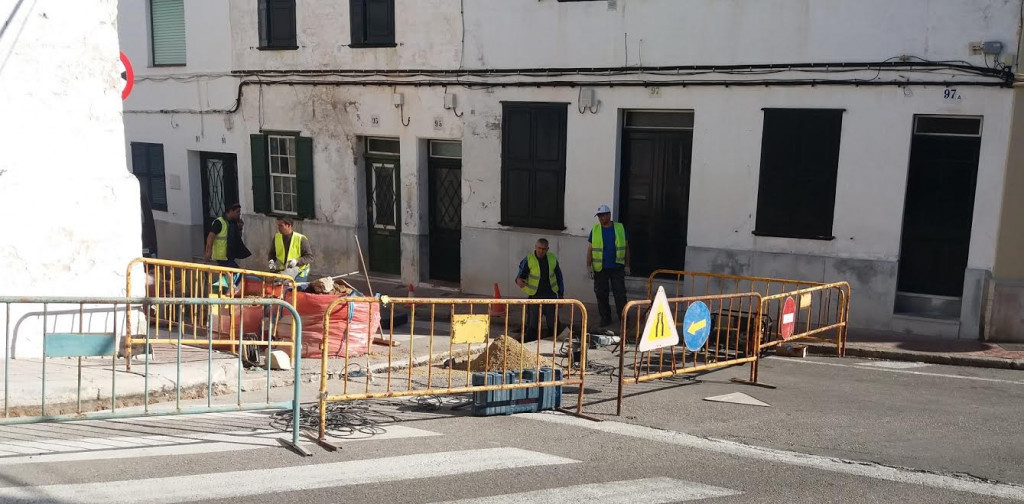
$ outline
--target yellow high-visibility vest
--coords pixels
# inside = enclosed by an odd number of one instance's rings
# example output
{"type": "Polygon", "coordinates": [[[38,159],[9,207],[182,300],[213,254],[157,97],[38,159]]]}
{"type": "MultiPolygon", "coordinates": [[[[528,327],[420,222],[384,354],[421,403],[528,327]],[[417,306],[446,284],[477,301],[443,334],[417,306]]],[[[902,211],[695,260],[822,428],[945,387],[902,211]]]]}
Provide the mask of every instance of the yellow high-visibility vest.
{"type": "MultiPolygon", "coordinates": [[[[540,264],[536,254],[531,252],[527,257],[527,262],[529,270],[529,274],[525,286],[521,289],[528,295],[534,295],[538,290],[540,283],[540,264]]],[[[555,294],[559,294],[559,290],[557,278],[555,271],[557,264],[557,259],[555,254],[549,252],[546,254],[548,265],[548,280],[552,290],[555,294]]]]}
{"type": "MultiPolygon", "coordinates": [[[[298,259],[302,256],[301,249],[301,242],[307,237],[297,232],[293,232],[289,248],[286,256],[284,248],[283,236],[280,232],[275,235],[275,249],[277,260],[280,264],[285,265],[289,259],[298,259]]],[[[310,267],[309,263],[299,267],[299,276],[303,276],[308,274],[310,267]]]]}
{"type": "MultiPolygon", "coordinates": [[[[603,271],[603,261],[604,249],[602,225],[599,223],[593,227],[591,234],[592,260],[592,265],[593,271],[598,272],[603,271]]],[[[626,240],[624,226],[618,222],[613,223],[615,235],[615,262],[624,266],[626,257],[626,240]]]]}
{"type": "Polygon", "coordinates": [[[221,226],[220,232],[215,237],[211,252],[211,258],[214,260],[225,261],[228,259],[227,254],[228,247],[227,243],[228,235],[228,221],[222,217],[218,217],[215,222],[219,222],[221,226]]]}

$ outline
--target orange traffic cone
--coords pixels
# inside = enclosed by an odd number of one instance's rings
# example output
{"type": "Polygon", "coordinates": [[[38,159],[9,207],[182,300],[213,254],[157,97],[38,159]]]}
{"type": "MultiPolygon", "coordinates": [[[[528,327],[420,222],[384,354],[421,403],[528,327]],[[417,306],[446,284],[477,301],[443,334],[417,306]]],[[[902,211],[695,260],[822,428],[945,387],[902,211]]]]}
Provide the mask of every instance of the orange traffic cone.
{"type": "Polygon", "coordinates": [[[414,288],[413,284],[410,283],[408,287],[407,297],[415,297],[414,288]]]}
{"type": "MultiPolygon", "coordinates": [[[[490,304],[490,316],[505,316],[506,312],[507,306],[503,304],[490,304]]],[[[501,296],[499,287],[497,283],[494,283],[494,300],[500,300],[501,296]]]]}

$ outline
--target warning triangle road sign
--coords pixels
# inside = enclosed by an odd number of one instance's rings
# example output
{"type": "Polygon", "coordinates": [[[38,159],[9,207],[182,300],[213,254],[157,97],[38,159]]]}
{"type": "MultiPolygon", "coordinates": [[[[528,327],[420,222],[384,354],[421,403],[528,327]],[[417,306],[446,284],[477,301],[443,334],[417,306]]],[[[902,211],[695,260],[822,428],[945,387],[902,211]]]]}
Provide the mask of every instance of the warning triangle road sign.
{"type": "Polygon", "coordinates": [[[660,287],[652,304],[641,339],[637,348],[640,353],[679,344],[679,336],[672,313],[663,287],[660,287]]]}

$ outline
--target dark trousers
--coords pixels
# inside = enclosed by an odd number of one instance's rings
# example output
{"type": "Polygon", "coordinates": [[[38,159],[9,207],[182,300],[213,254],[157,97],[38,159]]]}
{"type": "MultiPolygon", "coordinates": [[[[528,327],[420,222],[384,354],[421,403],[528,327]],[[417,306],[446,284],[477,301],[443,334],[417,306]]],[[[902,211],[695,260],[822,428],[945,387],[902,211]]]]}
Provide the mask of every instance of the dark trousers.
{"type": "MultiPolygon", "coordinates": [[[[533,341],[538,339],[539,319],[542,315],[544,319],[544,330],[540,336],[555,336],[556,329],[555,324],[556,305],[550,304],[548,305],[526,305],[526,322],[523,341],[533,341]]],[[[533,295],[529,299],[557,299],[553,297],[533,295]]]]}
{"type": "Polygon", "coordinates": [[[604,268],[602,271],[594,273],[594,289],[597,299],[600,318],[602,322],[608,322],[612,321],[609,300],[609,287],[614,296],[615,303],[617,311],[617,318],[620,317],[626,303],[625,280],[625,272],[623,268],[604,268]]]}

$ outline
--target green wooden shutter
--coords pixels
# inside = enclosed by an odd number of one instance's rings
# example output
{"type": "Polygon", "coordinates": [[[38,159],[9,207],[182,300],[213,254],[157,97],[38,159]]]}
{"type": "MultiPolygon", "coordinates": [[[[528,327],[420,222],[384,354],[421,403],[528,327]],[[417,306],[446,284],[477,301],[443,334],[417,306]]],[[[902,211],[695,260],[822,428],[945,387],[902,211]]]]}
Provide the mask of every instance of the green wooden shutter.
{"type": "Polygon", "coordinates": [[[168,205],[166,193],[164,148],[162,144],[148,144],[147,160],[149,179],[148,181],[150,188],[148,195],[153,209],[164,211],[168,211],[168,205]]]}
{"type": "Polygon", "coordinates": [[[365,0],[350,0],[350,19],[351,39],[350,44],[357,45],[366,43],[365,8],[365,0]]]}
{"type": "Polygon", "coordinates": [[[256,134],[250,135],[251,149],[251,154],[253,202],[253,209],[255,213],[261,213],[266,214],[270,213],[270,195],[269,176],[267,160],[267,144],[265,135],[256,134]]]}
{"type": "Polygon", "coordinates": [[[267,0],[258,0],[258,23],[259,43],[259,47],[264,48],[269,45],[269,19],[267,0]]]}
{"type": "Polygon", "coordinates": [[[183,0],[150,0],[152,56],[154,65],[184,65],[186,61],[186,44],[183,0]]]}
{"type": "Polygon", "coordinates": [[[315,200],[312,137],[296,137],[296,154],[297,170],[296,174],[297,188],[297,216],[304,219],[315,219],[315,200]]]}

